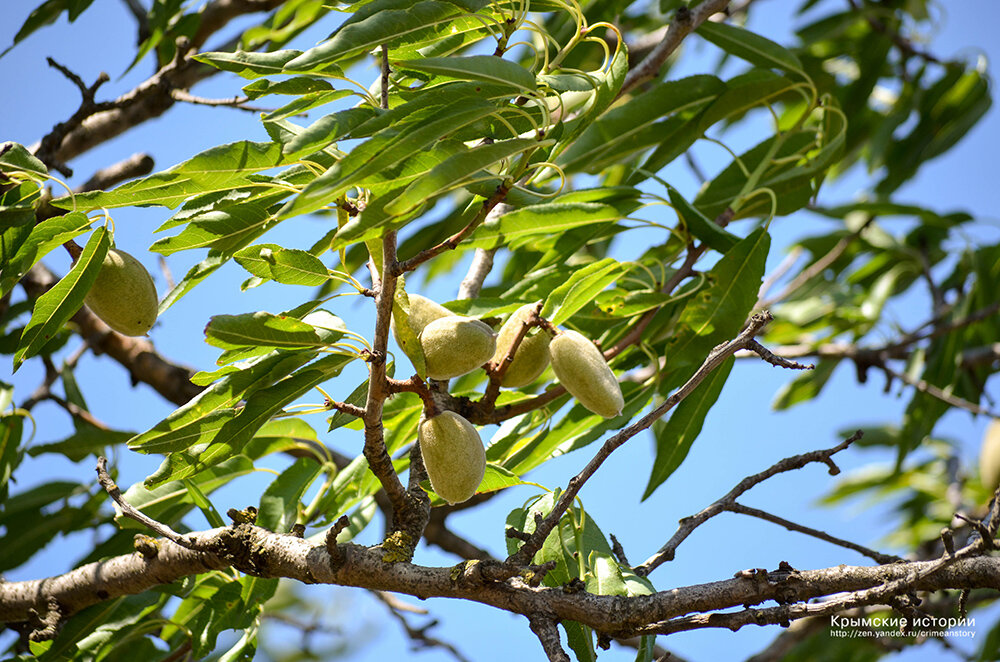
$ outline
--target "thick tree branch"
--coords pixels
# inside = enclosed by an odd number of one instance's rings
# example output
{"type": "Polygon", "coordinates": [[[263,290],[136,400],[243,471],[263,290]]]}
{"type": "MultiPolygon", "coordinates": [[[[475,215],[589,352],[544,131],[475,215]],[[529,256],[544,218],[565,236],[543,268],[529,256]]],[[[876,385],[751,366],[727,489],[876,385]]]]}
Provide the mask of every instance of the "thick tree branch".
{"type": "MultiPolygon", "coordinates": [[[[315,545],[302,538],[272,533],[248,523],[186,535],[203,552],[193,551],[162,539],[146,554],[134,553],[83,566],[60,576],[32,581],[0,583],[0,622],[30,622],[33,613],[46,614],[50,603],[58,605],[60,618],[65,618],[90,605],[125,595],[136,594],[189,575],[230,567],[261,577],[286,577],[308,583],[337,584],[413,595],[420,598],[439,597],[467,599],[526,616],[546,614],[557,620],[572,619],[613,637],[626,637],[650,631],[686,614],[755,605],[774,599],[787,606],[791,619],[832,612],[829,603],[808,604],[803,601],[840,593],[856,593],[854,601],[883,599],[902,592],[963,588],[1000,589],[1000,559],[985,556],[862,567],[841,565],[823,569],[803,571],[747,572],[727,580],[677,588],[644,596],[605,596],[530,585],[511,571],[495,572],[486,567],[474,572],[418,566],[405,562],[385,563],[381,549],[339,544],[340,559],[332,559],[325,544],[315,545]]],[[[854,606],[844,601],[841,610],[854,606]]]]}

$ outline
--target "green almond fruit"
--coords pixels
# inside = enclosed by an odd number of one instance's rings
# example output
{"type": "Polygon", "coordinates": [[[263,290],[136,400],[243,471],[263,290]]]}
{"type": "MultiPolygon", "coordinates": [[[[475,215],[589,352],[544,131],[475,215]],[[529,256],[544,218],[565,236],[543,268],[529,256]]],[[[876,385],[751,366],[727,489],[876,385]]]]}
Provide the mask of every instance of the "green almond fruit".
{"type": "Polygon", "coordinates": [[[613,418],[621,414],[624,404],[623,396],[619,383],[600,350],[586,337],[574,330],[566,330],[555,337],[549,345],[550,358],[554,372],[563,386],[587,409],[606,418],[613,418]]]}
{"type": "MultiPolygon", "coordinates": [[[[549,364],[549,345],[552,339],[548,332],[534,326],[523,339],[501,379],[501,386],[511,388],[524,386],[536,380],[549,364]]],[[[500,330],[496,340],[496,351],[492,359],[495,364],[499,364],[507,355],[523,324],[535,310],[537,304],[526,304],[512,313],[500,330]]]]}
{"type": "Polygon", "coordinates": [[[979,466],[981,483],[990,491],[995,491],[1000,484],[1000,419],[993,419],[985,431],[981,445],[979,466]]]}
{"type": "MultiPolygon", "coordinates": [[[[408,323],[413,332],[414,336],[418,336],[425,326],[432,321],[443,317],[454,316],[454,313],[431,299],[420,295],[407,293],[409,305],[408,323]]],[[[397,344],[405,349],[405,343],[398,331],[395,316],[391,320],[391,329],[397,344]]]]}
{"type": "Polygon", "coordinates": [[[433,491],[451,504],[464,502],[474,495],[481,483],[485,474],[486,459],[484,447],[476,428],[462,416],[450,411],[445,411],[430,418],[422,418],[418,425],[418,439],[423,460],[433,491]]]}
{"type": "Polygon", "coordinates": [[[438,380],[445,380],[467,374],[487,363],[494,355],[496,348],[496,337],[492,329],[481,321],[466,317],[454,315],[433,320],[426,325],[418,336],[426,361],[426,377],[438,380]]]}
{"type": "Polygon", "coordinates": [[[103,321],[115,331],[128,336],[141,336],[146,334],[154,324],[158,311],[158,298],[152,277],[138,260],[124,251],[111,248],[106,255],[95,281],[85,298],[86,305],[103,321]]]}

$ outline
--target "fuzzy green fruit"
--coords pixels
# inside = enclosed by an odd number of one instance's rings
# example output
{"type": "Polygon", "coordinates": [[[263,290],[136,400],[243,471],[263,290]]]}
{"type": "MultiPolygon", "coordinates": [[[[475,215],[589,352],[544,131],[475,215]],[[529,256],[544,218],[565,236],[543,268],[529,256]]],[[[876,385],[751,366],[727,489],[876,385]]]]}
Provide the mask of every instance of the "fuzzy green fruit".
{"type": "Polygon", "coordinates": [[[428,323],[418,336],[426,361],[427,377],[438,380],[443,380],[467,374],[489,361],[496,351],[496,337],[492,329],[481,321],[462,316],[453,315],[434,320],[428,323]]]}
{"type": "MultiPolygon", "coordinates": [[[[429,298],[416,294],[407,293],[407,298],[409,302],[409,325],[415,335],[419,335],[426,325],[432,321],[443,317],[456,316],[453,312],[429,298]]],[[[393,332],[396,333],[395,328],[395,320],[393,320],[393,332]]]]}
{"type": "Polygon", "coordinates": [[[995,491],[1000,484],[1000,419],[993,419],[987,427],[981,444],[980,457],[980,478],[984,487],[991,491],[995,491]]]}
{"type": "MultiPolygon", "coordinates": [[[[537,379],[549,364],[549,345],[552,338],[548,333],[536,327],[531,329],[521,342],[510,364],[504,373],[500,383],[502,387],[516,388],[527,385],[537,379]]],[[[536,308],[536,304],[526,304],[512,313],[500,330],[496,342],[496,352],[491,360],[498,365],[506,356],[524,323],[536,308]]]]}
{"type": "Polygon", "coordinates": [[[152,277],[138,260],[126,252],[111,247],[106,255],[96,279],[85,299],[87,306],[112,329],[127,336],[141,336],[146,334],[155,322],[158,311],[158,299],[152,277]]]}
{"type": "Polygon", "coordinates": [[[624,400],[618,381],[599,350],[591,341],[581,334],[572,330],[566,330],[554,338],[549,345],[550,358],[554,372],[564,387],[587,409],[606,418],[613,418],[621,414],[624,404],[624,400]]]}
{"type": "Polygon", "coordinates": [[[486,459],[484,447],[477,431],[469,421],[454,412],[445,411],[433,417],[421,419],[418,426],[418,441],[425,466],[433,491],[451,504],[463,502],[473,496],[481,483],[485,474],[486,459]]]}

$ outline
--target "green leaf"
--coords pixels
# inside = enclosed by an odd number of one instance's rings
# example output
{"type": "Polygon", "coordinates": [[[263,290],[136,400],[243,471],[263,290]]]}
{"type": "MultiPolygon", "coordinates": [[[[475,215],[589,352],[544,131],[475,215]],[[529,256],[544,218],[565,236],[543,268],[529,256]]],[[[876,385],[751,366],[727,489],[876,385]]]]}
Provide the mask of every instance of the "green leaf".
{"type": "Polygon", "coordinates": [[[489,248],[505,244],[515,247],[531,241],[533,237],[557,234],[569,229],[592,224],[618,220],[622,215],[620,211],[609,204],[586,202],[572,203],[544,203],[521,208],[500,216],[496,222],[482,224],[473,234],[468,243],[470,246],[489,248]]]}
{"type": "Polygon", "coordinates": [[[471,55],[473,56],[455,57],[427,58],[415,60],[392,61],[392,67],[414,70],[458,80],[475,81],[498,85],[506,85],[520,91],[532,91],[536,89],[535,75],[530,71],[513,62],[498,57],[486,55],[471,55]]]}
{"type": "Polygon", "coordinates": [[[717,344],[736,337],[756,302],[770,245],[770,238],[764,228],[758,228],[728,251],[708,273],[709,286],[688,299],[678,321],[675,334],[667,341],[665,352],[666,361],[665,372],[676,377],[681,368],[700,363],[717,344]]]}
{"type": "MultiPolygon", "coordinates": [[[[481,170],[501,161],[528,150],[545,148],[555,143],[551,140],[541,141],[531,138],[509,140],[480,146],[453,156],[431,169],[429,173],[417,179],[389,204],[384,208],[387,213],[395,215],[405,214],[449,191],[462,186],[469,181],[482,178],[484,174],[481,170]]],[[[485,173],[491,177],[496,175],[485,173]]]]}
{"type": "Polygon", "coordinates": [[[278,217],[284,218],[317,210],[343,194],[366,178],[376,174],[419,152],[444,136],[496,112],[496,108],[490,103],[480,100],[471,100],[465,104],[442,109],[425,123],[405,131],[390,129],[381,132],[351,151],[346,157],[308,185],[305,189],[282,208],[278,217]]]}
{"type": "Polygon", "coordinates": [[[764,104],[792,90],[798,84],[769,70],[753,69],[726,82],[727,89],[717,97],[705,111],[701,118],[700,127],[703,132],[721,120],[741,115],[751,108],[764,104]]]}
{"type": "Polygon", "coordinates": [[[35,225],[13,255],[4,262],[2,272],[0,272],[0,297],[5,296],[22,276],[39,260],[51,251],[70,240],[75,238],[86,232],[92,221],[82,213],[73,212],[68,214],[48,219],[35,225]]]}
{"type": "Polygon", "coordinates": [[[166,453],[182,450],[206,440],[228,419],[233,417],[237,412],[235,405],[250,393],[270,385],[307,363],[314,357],[314,353],[292,353],[275,351],[268,355],[254,360],[248,366],[221,376],[217,382],[180,407],[147,431],[136,436],[127,443],[130,449],[145,453],[166,453]]]}
{"type": "Polygon", "coordinates": [[[363,6],[338,28],[329,39],[287,63],[287,70],[308,71],[373,50],[382,45],[392,48],[401,44],[424,40],[438,30],[445,31],[450,20],[465,11],[459,5],[447,2],[400,0],[376,0],[363,6]]]}
{"type": "Polygon", "coordinates": [[[728,53],[761,67],[782,69],[808,79],[801,62],[794,54],[782,46],[759,34],[729,23],[705,21],[696,29],[699,35],[728,53]]]}
{"type": "Polygon", "coordinates": [[[662,137],[652,139],[647,143],[636,143],[629,139],[642,134],[644,130],[653,129],[653,136],[662,132],[662,124],[654,124],[660,119],[669,115],[701,107],[722,93],[727,87],[716,76],[699,75],[665,83],[661,83],[607,112],[585,130],[557,159],[557,163],[566,170],[583,170],[594,172],[600,168],[600,163],[609,163],[623,159],[630,153],[661,141],[662,137]]]}
{"type": "Polygon", "coordinates": [[[378,115],[379,109],[363,105],[326,115],[308,126],[300,130],[283,144],[283,153],[290,159],[324,149],[340,139],[345,137],[355,128],[378,115]]]}
{"type": "MultiPolygon", "coordinates": [[[[746,170],[753,173],[773,149],[775,141],[781,141],[771,163],[757,183],[756,191],[766,187],[771,189],[777,197],[776,215],[787,214],[805,205],[812,193],[810,182],[813,175],[807,171],[800,171],[798,178],[784,178],[786,174],[794,168],[794,156],[804,156],[805,152],[816,144],[816,134],[810,130],[773,136],[739,156],[746,170]]],[[[749,195],[743,191],[749,179],[735,160],[700,190],[693,203],[707,218],[715,218],[726,209],[746,200],[739,194],[749,195]]],[[[759,195],[741,207],[735,218],[742,218],[770,213],[772,205],[770,196],[759,195]]]]}
{"type": "Polygon", "coordinates": [[[738,242],[739,238],[726,231],[713,221],[708,218],[692,205],[672,186],[668,186],[668,192],[671,203],[690,234],[701,241],[710,248],[724,254],[738,242]]]}
{"type": "Polygon", "coordinates": [[[149,249],[166,256],[185,250],[207,248],[227,255],[251,242],[274,224],[274,217],[267,207],[255,201],[246,201],[195,215],[178,235],[157,240],[149,249]]]}
{"type": "Polygon", "coordinates": [[[578,311],[591,304],[600,292],[628,271],[628,267],[611,258],[605,258],[584,267],[574,270],[571,277],[563,284],[554,290],[546,300],[541,315],[556,325],[564,324],[578,311]]]}
{"type": "Polygon", "coordinates": [[[11,48],[37,30],[45,25],[53,23],[65,12],[70,23],[74,22],[76,18],[92,4],[93,0],[46,0],[31,12],[15,36],[12,45],[5,50],[4,55],[11,48]]]}
{"type": "Polygon", "coordinates": [[[686,457],[693,443],[701,431],[705,419],[709,411],[716,402],[728,378],[735,360],[729,357],[726,362],[706,377],[704,381],[678,405],[674,409],[669,419],[655,427],[656,447],[656,455],[646,489],[641,500],[647,499],[668,478],[676,471],[686,457]]]}
{"type": "Polygon", "coordinates": [[[46,181],[48,177],[48,170],[42,161],[37,158],[26,148],[18,143],[7,141],[0,144],[0,172],[21,172],[29,175],[37,181],[46,181]]]}
{"type": "MultiPolygon", "coordinates": [[[[253,79],[275,74],[284,74],[297,70],[293,67],[287,68],[289,63],[302,55],[301,51],[288,49],[269,52],[248,52],[240,50],[233,52],[208,52],[195,55],[193,59],[215,67],[221,70],[235,73],[244,78],[253,79]]],[[[338,68],[328,66],[323,68],[323,73],[342,78],[343,74],[338,68]]]]}
{"type": "Polygon", "coordinates": [[[105,227],[100,227],[93,233],[70,271],[54,286],[37,299],[29,322],[23,332],[14,357],[14,371],[18,369],[25,359],[37,354],[56,333],[79,309],[83,305],[84,299],[97,277],[106,254],[110,246],[110,237],[105,227]]]}
{"type": "Polygon", "coordinates": [[[133,432],[103,429],[84,423],[78,423],[76,431],[68,437],[56,442],[41,444],[33,444],[28,449],[28,454],[33,457],[47,453],[57,453],[63,455],[72,461],[79,462],[91,455],[98,456],[106,452],[107,447],[122,443],[134,436],[133,432]]]}
{"type": "Polygon", "coordinates": [[[776,395],[772,404],[773,409],[778,410],[787,409],[798,403],[811,400],[818,396],[839,363],[839,359],[829,359],[823,358],[818,361],[815,369],[801,372],[794,380],[782,386],[776,395]]]}
{"type": "Polygon", "coordinates": [[[320,384],[338,375],[345,365],[354,359],[354,355],[328,354],[270,386],[256,390],[246,399],[245,405],[222,425],[215,434],[209,436],[210,442],[207,448],[172,453],[155,473],[145,480],[145,485],[150,486],[170,480],[177,480],[193,476],[239,453],[261,427],[284,407],[320,384]]]}
{"type": "Polygon", "coordinates": [[[310,286],[317,286],[325,284],[329,278],[328,271],[322,261],[307,251],[296,249],[286,249],[276,244],[259,244],[242,249],[234,254],[233,258],[250,273],[260,278],[267,279],[286,284],[310,286]]]}
{"type": "MultiPolygon", "coordinates": [[[[129,206],[162,206],[174,208],[188,198],[214,191],[225,191],[240,186],[255,185],[247,176],[274,167],[281,162],[281,146],[275,142],[261,143],[246,141],[240,141],[211,148],[182,163],[162,172],[128,182],[108,192],[97,191],[61,197],[52,201],[53,206],[84,211],[129,206]]],[[[266,186],[257,182],[257,186],[266,186]]]]}
{"type": "Polygon", "coordinates": [[[24,415],[17,413],[0,415],[0,501],[7,501],[9,481],[14,469],[19,465],[23,455],[20,445],[23,432],[24,415]]]}
{"type": "Polygon", "coordinates": [[[327,344],[312,325],[296,318],[263,312],[232,315],[217,315],[212,317],[205,329],[206,341],[211,345],[225,349],[230,349],[248,346],[253,347],[289,348],[316,347],[327,344]]]}
{"type": "Polygon", "coordinates": [[[266,529],[279,533],[287,533],[296,522],[299,512],[300,502],[305,491],[323,472],[323,466],[313,458],[299,458],[279,475],[268,487],[261,497],[256,524],[266,529]]]}

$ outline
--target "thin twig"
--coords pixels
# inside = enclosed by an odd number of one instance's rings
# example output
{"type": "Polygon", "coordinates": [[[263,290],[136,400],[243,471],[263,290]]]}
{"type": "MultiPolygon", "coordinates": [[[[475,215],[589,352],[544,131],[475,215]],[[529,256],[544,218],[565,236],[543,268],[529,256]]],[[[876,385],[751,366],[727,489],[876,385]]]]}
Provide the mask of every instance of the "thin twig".
{"type": "Polygon", "coordinates": [[[730,0],[707,0],[692,8],[681,7],[677,10],[662,41],[653,49],[647,57],[627,74],[618,96],[621,97],[643,82],[656,76],[663,64],[687,36],[712,15],[724,10],[730,0]]]}
{"type": "Polygon", "coordinates": [[[830,457],[845,449],[864,435],[859,429],[850,437],[836,446],[829,449],[815,451],[783,459],[762,472],[746,477],[728,493],[700,512],[681,520],[678,529],[668,542],[642,564],[633,569],[641,576],[646,576],[661,564],[673,559],[677,548],[695,529],[706,521],[724,511],[728,505],[734,503],[737,498],[756,485],[780,473],[796,470],[814,462],[822,462],[829,466],[832,475],[840,472],[830,457]]]}
{"type": "Polygon", "coordinates": [[[889,377],[897,379],[923,393],[939,400],[951,406],[963,409],[975,414],[989,416],[993,418],[1000,418],[1000,412],[989,409],[950,393],[941,388],[922,379],[916,378],[894,370],[886,365],[881,365],[880,367],[889,377]]]}
{"type": "Polygon", "coordinates": [[[506,181],[499,185],[491,197],[484,201],[479,211],[466,226],[442,242],[430,248],[424,250],[407,260],[397,263],[395,275],[401,275],[412,271],[425,262],[448,250],[452,250],[482,224],[494,207],[503,202],[510,189],[511,184],[506,181]]]}
{"type": "Polygon", "coordinates": [[[836,537],[819,530],[799,524],[759,509],[733,502],[726,505],[724,509],[729,512],[746,515],[774,523],[787,529],[808,535],[816,538],[857,552],[872,559],[881,564],[887,564],[902,561],[901,557],[876,551],[853,542],[836,537]]]}
{"type": "Polygon", "coordinates": [[[684,399],[710,374],[739,349],[743,348],[771,319],[770,313],[763,311],[752,317],[750,322],[737,337],[714,348],[702,364],[689,380],[659,406],[638,421],[620,431],[608,439],[583,470],[571,479],[548,515],[537,525],[529,540],[522,545],[519,550],[508,558],[512,562],[526,564],[541,547],[547,537],[570,506],[584,484],[599,468],[611,453],[640,432],[646,429],[684,399]]]}
{"type": "Polygon", "coordinates": [[[217,99],[202,97],[191,94],[185,90],[181,89],[171,89],[171,96],[177,101],[197,105],[201,105],[213,107],[230,107],[249,112],[257,113],[268,112],[267,108],[248,105],[249,97],[245,97],[235,96],[230,99],[217,99]]]}
{"type": "Polygon", "coordinates": [[[124,515],[142,524],[162,536],[187,549],[199,551],[198,546],[194,544],[168,526],[149,517],[133,507],[125,500],[118,487],[107,472],[107,461],[105,457],[99,456],[97,464],[98,481],[104,489],[119,507],[124,515]]]}
{"type": "Polygon", "coordinates": [[[747,350],[755,353],[766,362],[777,367],[798,370],[812,370],[816,366],[812,364],[803,364],[777,355],[772,352],[755,340],[748,344],[747,350]]]}

